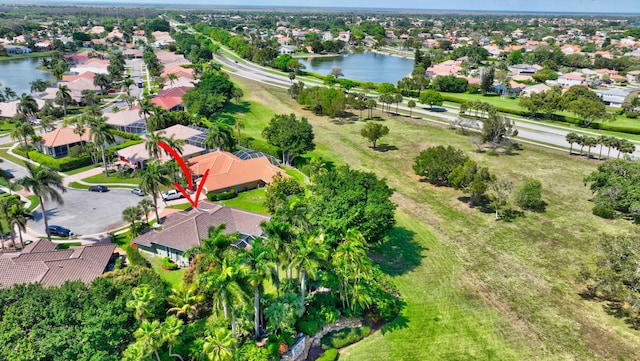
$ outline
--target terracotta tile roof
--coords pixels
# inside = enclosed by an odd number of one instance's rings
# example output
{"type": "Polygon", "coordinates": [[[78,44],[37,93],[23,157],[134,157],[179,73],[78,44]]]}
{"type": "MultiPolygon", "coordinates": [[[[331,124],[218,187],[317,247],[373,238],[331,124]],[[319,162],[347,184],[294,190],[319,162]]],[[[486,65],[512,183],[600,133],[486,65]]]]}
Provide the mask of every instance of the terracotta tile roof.
{"type": "Polygon", "coordinates": [[[74,128],[66,127],[64,128],[58,128],[50,132],[46,133],[41,136],[41,143],[46,146],[51,147],[55,147],[63,145],[75,143],[81,141],[79,140],[89,141],[89,132],[88,127],[82,137],[74,133],[74,128]]]}
{"type": "Polygon", "coordinates": [[[153,98],[152,97],[151,101],[154,105],[159,106],[165,110],[169,110],[181,104],[182,104],[182,99],[180,95],[180,97],[166,96],[157,96],[153,98]]]}
{"type": "MultiPolygon", "coordinates": [[[[146,151],[145,143],[139,143],[123,149],[117,151],[118,156],[132,163],[145,161],[151,158],[150,156],[147,150],[146,151]]],[[[191,156],[198,154],[200,154],[206,150],[200,147],[195,146],[190,144],[184,144],[182,151],[182,158],[187,159],[191,156]]],[[[171,157],[162,152],[160,156],[160,161],[165,162],[171,159],[171,157]]]]}
{"type": "Polygon", "coordinates": [[[162,90],[161,90],[157,93],[157,97],[182,97],[186,92],[195,87],[180,86],[178,87],[167,88],[162,90]]]}
{"type": "Polygon", "coordinates": [[[0,287],[9,287],[15,284],[32,283],[41,282],[45,287],[62,285],[65,281],[79,280],[87,284],[103,273],[116,246],[115,244],[107,244],[88,246],[71,247],[65,250],[57,250],[57,244],[45,240],[40,240],[27,246],[22,253],[4,254],[0,261],[0,287]]]}
{"type": "Polygon", "coordinates": [[[263,234],[259,224],[263,221],[267,221],[271,218],[268,216],[212,203],[208,201],[201,201],[198,208],[171,214],[166,217],[163,230],[153,230],[134,239],[135,243],[149,247],[154,243],[172,248],[177,250],[184,251],[196,245],[201,244],[201,239],[207,237],[210,228],[225,224],[225,235],[237,232],[242,234],[257,237],[263,234]]]}
{"type": "Polygon", "coordinates": [[[83,78],[88,79],[92,82],[95,77],[95,73],[91,72],[92,71],[88,71],[77,75],[64,75],[61,81],[64,82],[72,82],[78,79],[83,78]]]}
{"type": "Polygon", "coordinates": [[[204,186],[207,191],[213,191],[222,190],[231,187],[257,181],[262,181],[266,183],[271,183],[273,177],[276,173],[280,173],[284,177],[288,177],[283,170],[271,164],[267,158],[261,157],[247,160],[243,160],[231,153],[220,151],[217,151],[193,158],[189,161],[191,172],[197,175],[203,175],[206,170],[210,170],[204,186]]]}
{"type": "Polygon", "coordinates": [[[584,80],[584,78],[581,74],[575,73],[568,73],[563,75],[562,74],[559,78],[559,79],[578,80],[584,80]]]}

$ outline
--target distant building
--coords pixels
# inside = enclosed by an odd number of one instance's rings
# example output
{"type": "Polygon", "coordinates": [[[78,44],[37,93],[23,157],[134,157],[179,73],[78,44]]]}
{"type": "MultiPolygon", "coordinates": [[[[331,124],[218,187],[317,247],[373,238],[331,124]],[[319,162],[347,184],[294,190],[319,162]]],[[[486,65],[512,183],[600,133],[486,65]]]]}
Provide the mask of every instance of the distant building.
{"type": "Polygon", "coordinates": [[[632,98],[634,94],[637,95],[640,93],[640,88],[609,88],[607,89],[599,89],[594,91],[605,103],[608,107],[609,106],[616,108],[620,108],[624,102],[628,101],[632,98]]]}

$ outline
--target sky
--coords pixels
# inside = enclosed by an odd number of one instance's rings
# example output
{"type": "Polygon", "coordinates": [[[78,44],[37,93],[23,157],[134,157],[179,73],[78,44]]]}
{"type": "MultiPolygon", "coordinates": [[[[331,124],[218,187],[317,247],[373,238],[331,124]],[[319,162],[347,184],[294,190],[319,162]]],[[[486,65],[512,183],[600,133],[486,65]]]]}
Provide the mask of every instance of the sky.
{"type": "MultiPolygon", "coordinates": [[[[523,11],[550,12],[585,12],[606,13],[611,12],[640,14],[640,0],[474,0],[396,0],[392,1],[386,0],[184,0],[178,3],[186,5],[204,5],[213,6],[217,5],[232,6],[286,6],[309,7],[337,7],[376,8],[452,10],[508,11],[518,12],[523,11]]],[[[165,4],[176,4],[176,0],[62,0],[62,3],[105,2],[136,4],[146,3],[165,4]]]]}

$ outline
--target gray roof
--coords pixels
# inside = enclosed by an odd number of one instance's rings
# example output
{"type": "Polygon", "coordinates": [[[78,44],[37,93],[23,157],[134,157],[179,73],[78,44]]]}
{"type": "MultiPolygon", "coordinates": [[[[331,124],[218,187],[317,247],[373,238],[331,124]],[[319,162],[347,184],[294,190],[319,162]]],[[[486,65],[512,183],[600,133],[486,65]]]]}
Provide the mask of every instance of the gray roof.
{"type": "Polygon", "coordinates": [[[10,287],[15,284],[32,283],[41,283],[45,287],[62,285],[66,281],[79,280],[87,284],[103,273],[116,246],[115,244],[106,244],[71,247],[65,250],[58,250],[56,244],[47,240],[39,240],[27,246],[22,253],[3,254],[0,260],[0,287],[10,287]]]}
{"type": "Polygon", "coordinates": [[[134,243],[149,247],[153,244],[165,246],[182,251],[201,244],[201,239],[207,237],[210,228],[225,224],[225,235],[237,232],[243,235],[256,237],[264,235],[259,225],[263,221],[267,221],[271,218],[268,216],[221,205],[206,201],[201,201],[198,208],[171,214],[165,219],[162,230],[153,230],[135,238],[134,243]]]}
{"type": "Polygon", "coordinates": [[[605,89],[598,89],[594,91],[599,95],[617,96],[626,97],[633,93],[634,92],[640,91],[640,88],[609,88],[605,89]]]}

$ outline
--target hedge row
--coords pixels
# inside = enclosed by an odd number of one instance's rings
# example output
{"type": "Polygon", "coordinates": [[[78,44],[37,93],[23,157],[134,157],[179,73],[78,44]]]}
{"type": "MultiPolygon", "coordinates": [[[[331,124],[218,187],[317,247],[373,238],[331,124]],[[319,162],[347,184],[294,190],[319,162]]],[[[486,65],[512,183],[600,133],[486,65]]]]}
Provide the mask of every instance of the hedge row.
{"type": "Polygon", "coordinates": [[[316,359],[316,361],[334,361],[337,359],[338,355],[338,350],[334,348],[329,348],[331,349],[326,350],[321,356],[316,359]]]}
{"type": "Polygon", "coordinates": [[[116,136],[120,137],[124,139],[131,140],[141,140],[141,137],[138,135],[126,132],[116,129],[111,129],[110,132],[111,133],[116,136]]]}
{"type": "Polygon", "coordinates": [[[217,201],[231,199],[237,197],[237,193],[233,189],[228,191],[219,193],[209,192],[206,195],[207,199],[211,201],[217,201]]]}
{"type": "MultiPolygon", "coordinates": [[[[90,165],[92,164],[91,156],[87,155],[75,158],[68,157],[58,158],[54,158],[48,155],[42,153],[36,150],[31,150],[29,153],[29,158],[34,161],[44,166],[57,171],[67,171],[90,165]]],[[[115,152],[115,151],[143,142],[138,136],[138,140],[128,140],[123,143],[108,149],[115,152]]],[[[14,152],[19,155],[26,156],[24,150],[15,147],[14,152]]]]}
{"type": "Polygon", "coordinates": [[[357,342],[361,340],[370,334],[372,328],[365,326],[354,328],[347,328],[337,331],[332,332],[322,337],[321,341],[322,349],[327,350],[331,348],[338,349],[349,345],[357,342]]]}
{"type": "Polygon", "coordinates": [[[130,265],[135,266],[139,266],[147,268],[151,268],[148,262],[140,253],[138,249],[131,246],[127,246],[129,247],[125,247],[126,255],[130,265]]]}

